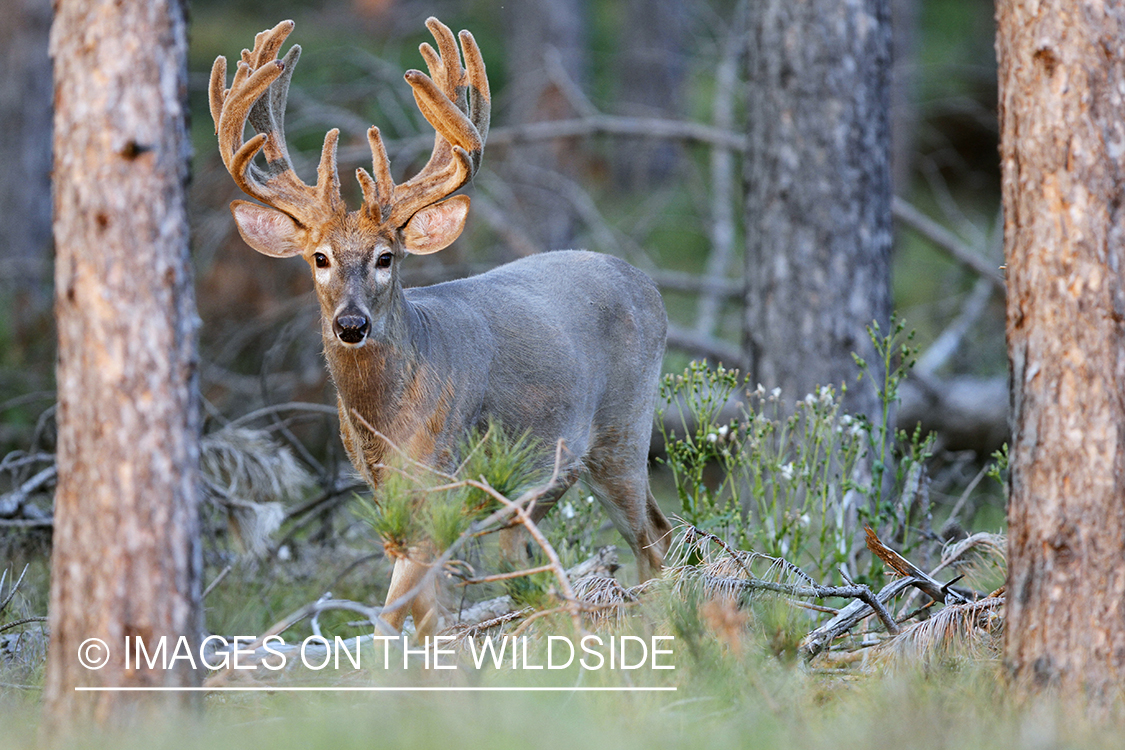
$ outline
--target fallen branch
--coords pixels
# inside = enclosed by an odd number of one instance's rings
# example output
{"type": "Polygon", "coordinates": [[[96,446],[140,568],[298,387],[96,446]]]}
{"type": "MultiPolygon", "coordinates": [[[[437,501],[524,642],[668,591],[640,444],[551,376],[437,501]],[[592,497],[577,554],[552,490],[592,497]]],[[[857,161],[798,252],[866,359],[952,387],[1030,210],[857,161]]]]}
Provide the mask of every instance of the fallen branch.
{"type": "MultiPolygon", "coordinates": [[[[865,602],[856,600],[840,610],[838,614],[828,622],[807,634],[802,641],[798,651],[803,661],[809,662],[838,637],[848,632],[858,623],[876,611],[865,602]]],[[[884,605],[895,596],[911,586],[911,579],[900,578],[882,589],[875,598],[880,604],[884,605]]]]}
{"type": "Polygon", "coordinates": [[[870,526],[865,526],[866,544],[868,549],[894,571],[908,579],[910,583],[934,600],[946,604],[962,604],[967,602],[966,598],[949,588],[949,584],[941,584],[897,552],[884,545],[870,526]]]}
{"type": "MultiPolygon", "coordinates": [[[[859,600],[877,614],[890,634],[897,634],[900,630],[894,618],[868,586],[861,584],[853,584],[846,586],[827,586],[818,584],[810,580],[805,583],[787,583],[765,580],[754,575],[737,551],[732,549],[721,537],[688,525],[688,534],[713,542],[723,549],[745,574],[745,578],[721,578],[713,576],[705,576],[706,581],[711,584],[720,584],[728,589],[748,591],[766,591],[804,598],[850,598],[859,600]]],[[[790,564],[793,569],[800,570],[790,564]]],[[[804,573],[800,572],[807,579],[804,573]]]]}

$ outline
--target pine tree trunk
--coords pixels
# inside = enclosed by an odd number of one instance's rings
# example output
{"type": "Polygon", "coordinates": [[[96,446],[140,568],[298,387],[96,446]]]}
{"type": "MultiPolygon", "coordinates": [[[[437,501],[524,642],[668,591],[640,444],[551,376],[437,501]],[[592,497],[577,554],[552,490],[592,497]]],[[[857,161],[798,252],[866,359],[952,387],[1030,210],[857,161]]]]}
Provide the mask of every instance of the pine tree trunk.
{"type": "Polygon", "coordinates": [[[18,299],[11,312],[10,324],[20,328],[38,313],[49,312],[50,292],[51,210],[50,199],[52,91],[51,86],[51,67],[47,52],[47,41],[51,18],[51,0],[0,0],[0,93],[0,176],[0,261],[4,269],[0,282],[3,292],[16,291],[18,299]]]}
{"type": "MultiPolygon", "coordinates": [[[[577,113],[565,90],[558,85],[560,74],[580,89],[585,84],[587,60],[586,43],[588,23],[585,0],[512,0],[505,15],[508,72],[508,119],[513,125],[575,117],[577,113]]],[[[497,170],[511,188],[510,200],[504,203],[512,218],[540,251],[572,248],[575,231],[575,215],[565,191],[558,183],[575,180],[582,171],[581,146],[577,139],[558,139],[551,141],[512,145],[500,157],[497,170]]]]}
{"type": "MultiPolygon", "coordinates": [[[[872,349],[864,328],[877,320],[885,332],[890,310],[889,257],[892,239],[889,120],[891,45],[889,0],[840,3],[833,0],[759,0],[750,4],[746,226],[747,230],[745,352],[751,378],[769,388],[780,386],[787,400],[799,399],[819,385],[855,382],[853,351],[867,358],[872,349]]],[[[874,416],[878,406],[870,387],[850,388],[846,407],[874,416]]]]}
{"type": "MultiPolygon", "coordinates": [[[[686,69],[686,44],[690,30],[691,8],[680,0],[624,0],[625,30],[615,56],[615,68],[620,78],[614,113],[631,116],[673,119],[683,119],[683,86],[686,69]]],[[[612,153],[615,176],[618,185],[630,191],[645,191],[667,182],[673,175],[681,157],[682,144],[669,140],[631,138],[615,141],[612,153]]]]}
{"type": "Polygon", "coordinates": [[[1008,286],[1007,323],[1012,418],[1006,661],[1017,686],[1034,691],[1050,688],[1092,700],[1095,710],[1121,695],[1125,670],[1125,303],[1125,102],[1124,8],[1118,4],[1076,6],[1059,0],[1046,0],[1035,7],[1008,1],[997,3],[1003,199],[1008,286]]]}
{"type": "Polygon", "coordinates": [[[124,639],[143,638],[149,651],[165,636],[169,652],[184,635],[197,650],[201,632],[198,496],[199,429],[196,378],[196,318],[189,263],[185,199],[189,146],[186,129],[186,8],[179,0],[120,3],[109,0],[60,0],[50,38],[55,68],[55,172],[56,308],[59,336],[58,387],[58,487],[56,492],[50,604],[50,653],[45,690],[45,719],[57,733],[93,720],[104,725],[124,722],[134,714],[180,698],[116,692],[76,692],[75,687],[197,685],[200,673],[180,659],[169,669],[125,668],[124,639]],[[104,640],[111,656],[103,669],[86,669],[78,657],[97,658],[98,649],[79,648],[90,637],[104,640]]]}

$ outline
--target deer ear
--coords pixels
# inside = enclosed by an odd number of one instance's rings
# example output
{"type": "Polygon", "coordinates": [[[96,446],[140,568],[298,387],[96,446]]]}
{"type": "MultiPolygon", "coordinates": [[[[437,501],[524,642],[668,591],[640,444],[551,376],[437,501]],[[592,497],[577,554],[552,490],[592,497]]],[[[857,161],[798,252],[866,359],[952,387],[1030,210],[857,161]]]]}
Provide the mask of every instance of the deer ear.
{"type": "Polygon", "coordinates": [[[437,252],[449,246],[462,232],[467,216],[470,200],[467,196],[460,195],[426,207],[414,214],[402,230],[405,250],[411,254],[425,255],[437,252]]]}
{"type": "Polygon", "coordinates": [[[246,201],[237,200],[231,203],[231,210],[241,236],[250,247],[267,256],[282,258],[301,254],[304,250],[302,241],[305,231],[290,217],[281,211],[246,201]]]}

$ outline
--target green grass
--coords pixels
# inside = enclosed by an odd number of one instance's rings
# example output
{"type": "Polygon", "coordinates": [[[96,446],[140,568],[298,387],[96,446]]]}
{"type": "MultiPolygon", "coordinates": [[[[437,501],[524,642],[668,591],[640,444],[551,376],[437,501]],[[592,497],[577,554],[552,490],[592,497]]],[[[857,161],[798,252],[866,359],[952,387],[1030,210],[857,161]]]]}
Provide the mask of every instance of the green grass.
{"type": "MultiPolygon", "coordinates": [[[[683,664],[664,681],[676,693],[355,693],[223,694],[206,698],[198,714],[169,713],[153,726],[135,727],[116,736],[96,737],[85,731],[81,748],[236,748],[252,746],[282,749],[398,747],[470,750],[477,748],[671,748],[706,746],[813,748],[1011,748],[1042,747],[1119,748],[1121,724],[1088,725],[1051,703],[1020,708],[1007,701],[995,664],[980,664],[964,670],[925,674],[909,671],[855,677],[807,673],[752,652],[740,658],[724,652],[721,662],[683,664]]],[[[0,732],[11,750],[35,747],[36,707],[31,700],[13,700],[5,693],[0,712],[0,732]]],[[[522,675],[484,674],[483,684],[532,685],[540,681],[522,675]]],[[[444,684],[444,677],[431,676],[422,683],[444,684]]]]}

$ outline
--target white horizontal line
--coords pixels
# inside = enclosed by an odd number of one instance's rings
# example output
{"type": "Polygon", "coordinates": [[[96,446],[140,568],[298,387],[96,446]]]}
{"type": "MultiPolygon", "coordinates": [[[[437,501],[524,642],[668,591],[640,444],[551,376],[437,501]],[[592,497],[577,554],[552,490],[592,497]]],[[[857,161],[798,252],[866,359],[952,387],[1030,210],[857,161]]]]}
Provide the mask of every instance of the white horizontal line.
{"type": "Polygon", "coordinates": [[[77,692],[300,692],[304,691],[309,692],[674,692],[679,689],[675,687],[555,687],[467,686],[463,687],[449,686],[408,686],[402,687],[380,686],[341,686],[337,687],[323,686],[256,686],[176,687],[155,686],[149,687],[140,686],[120,687],[85,687],[79,686],[73,689],[77,692]]]}

